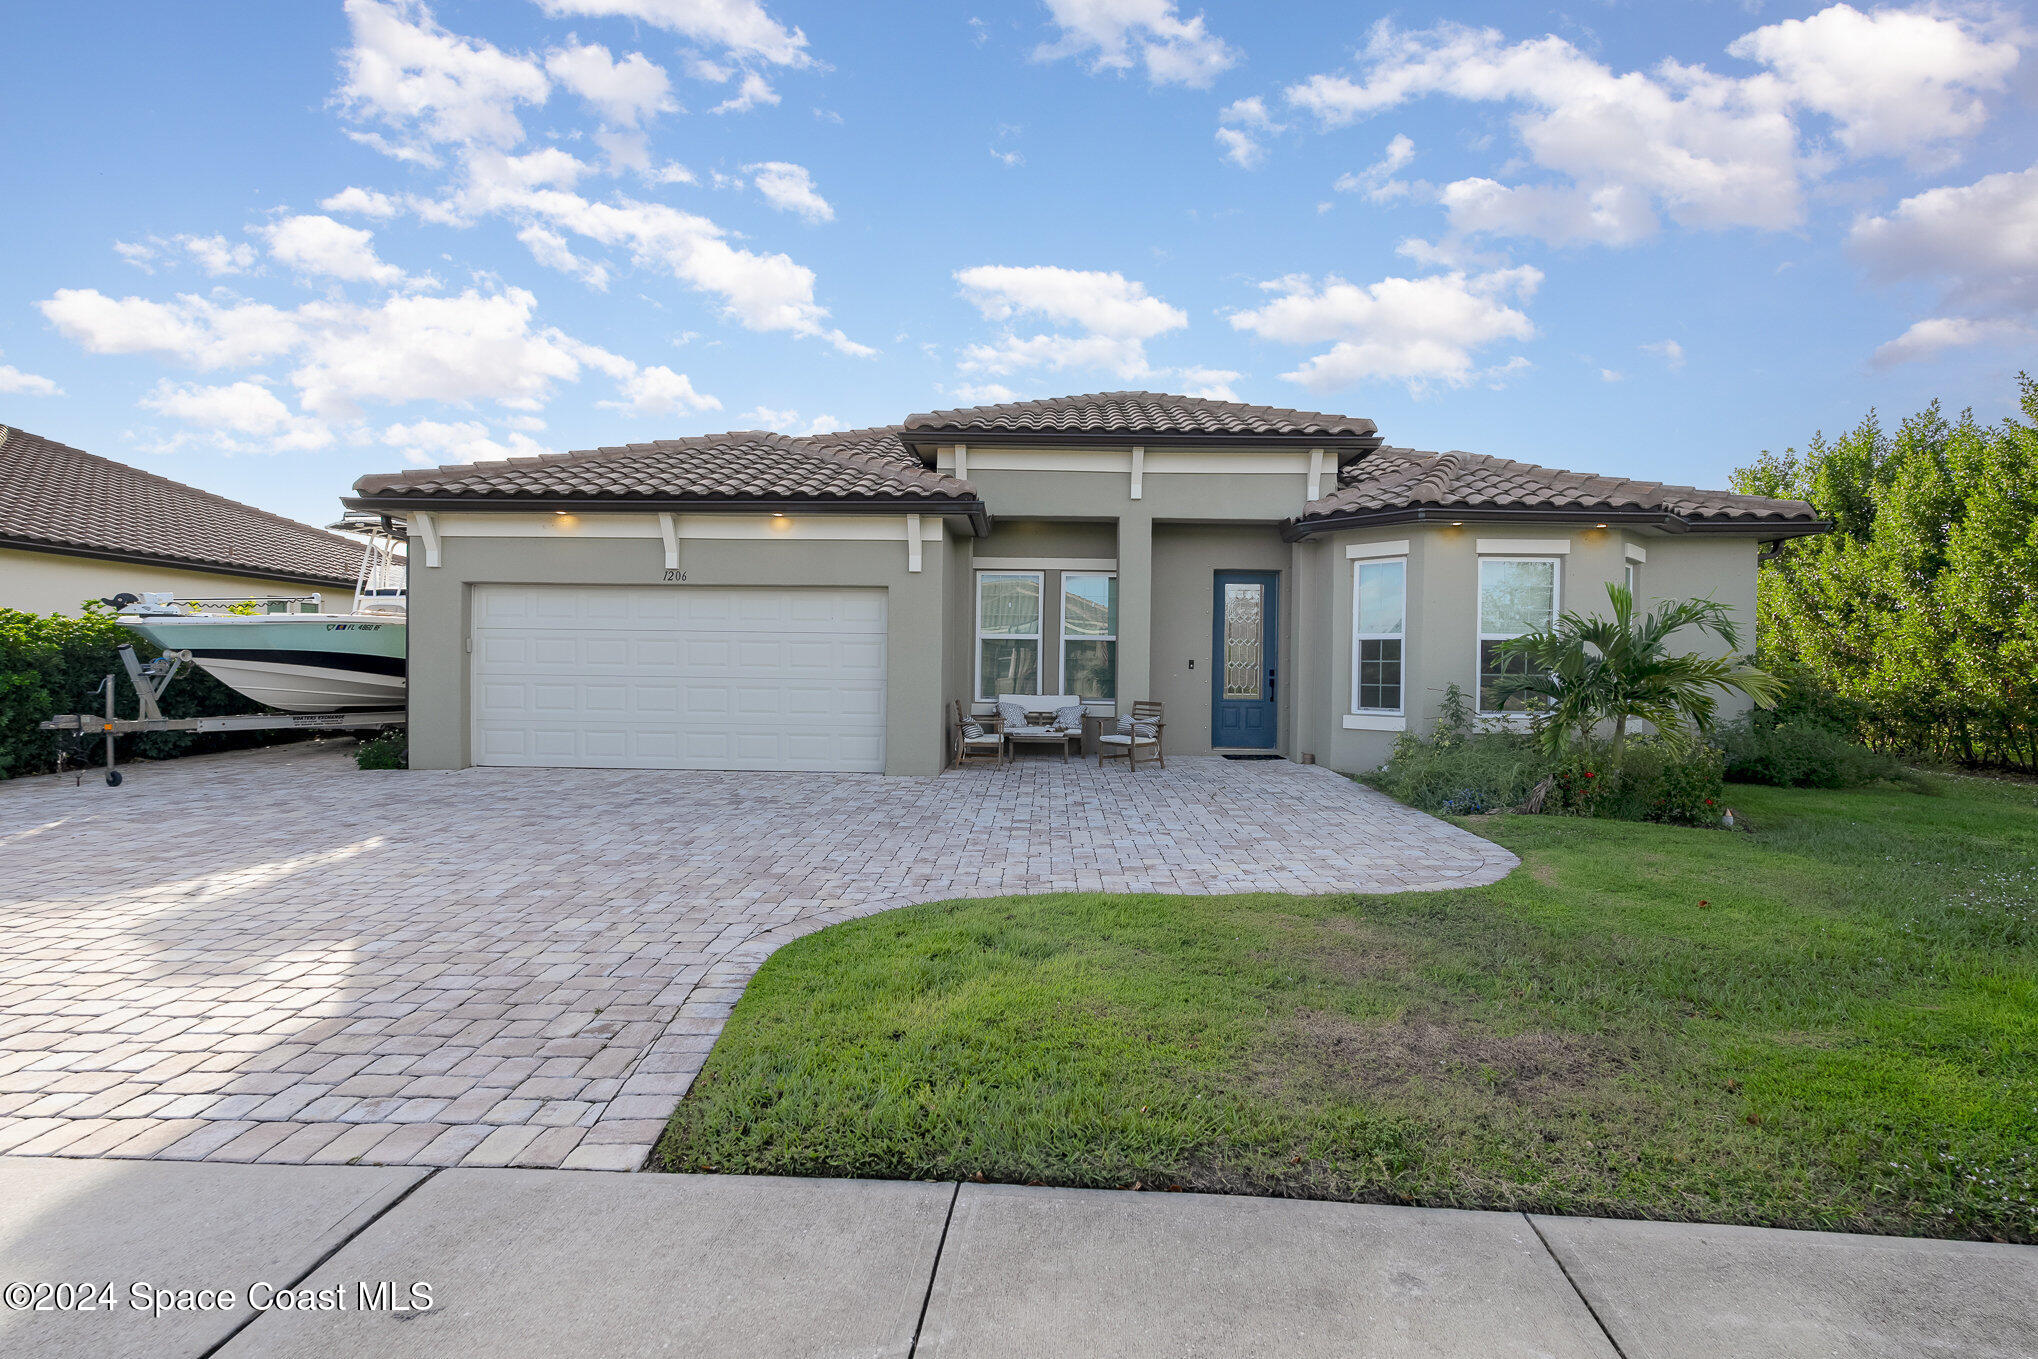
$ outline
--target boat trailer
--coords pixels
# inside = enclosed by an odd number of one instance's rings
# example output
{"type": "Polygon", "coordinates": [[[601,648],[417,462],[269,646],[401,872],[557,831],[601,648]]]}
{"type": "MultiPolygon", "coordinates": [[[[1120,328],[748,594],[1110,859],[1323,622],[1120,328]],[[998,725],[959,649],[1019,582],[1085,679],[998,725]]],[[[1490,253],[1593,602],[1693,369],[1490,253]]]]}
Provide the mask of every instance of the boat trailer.
{"type": "Polygon", "coordinates": [[[108,673],[94,692],[104,696],[105,715],[62,714],[38,724],[44,730],[75,733],[84,738],[104,736],[105,779],[109,786],[119,786],[123,776],[115,766],[115,737],[128,734],[156,732],[228,732],[262,730],[339,730],[403,725],[408,715],[404,709],[355,712],[261,713],[226,716],[171,718],[164,715],[159,702],[169,686],[191,661],[191,651],[168,651],[148,663],[140,660],[131,644],[121,644],[117,651],[139,701],[137,716],[128,719],[116,716],[116,676],[108,673]]]}

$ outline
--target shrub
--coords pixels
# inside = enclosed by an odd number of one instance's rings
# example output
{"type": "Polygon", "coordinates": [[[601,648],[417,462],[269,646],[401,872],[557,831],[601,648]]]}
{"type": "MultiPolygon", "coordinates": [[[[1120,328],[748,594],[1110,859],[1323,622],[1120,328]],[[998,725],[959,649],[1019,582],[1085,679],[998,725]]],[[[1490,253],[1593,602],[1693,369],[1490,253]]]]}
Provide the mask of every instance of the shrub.
{"type": "Polygon", "coordinates": [[[1581,749],[1553,773],[1553,786],[1542,810],[1559,810],[1587,816],[1694,826],[1719,826],[1724,813],[1722,759],[1718,749],[1703,745],[1682,749],[1656,740],[1631,741],[1616,757],[1609,748],[1581,749]]]}
{"type": "Polygon", "coordinates": [[[1403,732],[1386,764],[1362,777],[1366,783],[1409,805],[1428,811],[1465,815],[1503,809],[1520,803],[1553,766],[1528,733],[1511,730],[1478,730],[1469,703],[1457,685],[1448,687],[1433,728],[1425,735],[1403,732]]]}
{"type": "Polygon", "coordinates": [[[1727,777],[1735,781],[1779,786],[1838,789],[1858,787],[1881,781],[1907,779],[1907,772],[1896,758],[1867,748],[1828,726],[1805,721],[1767,723],[1742,720],[1722,733],[1727,777]]]}
{"type": "Polygon", "coordinates": [[[356,751],[357,767],[363,770],[407,770],[407,733],[401,728],[388,730],[370,739],[362,741],[356,751]]]}
{"type": "MultiPolygon", "coordinates": [[[[160,653],[135,633],[118,625],[111,610],[90,606],[83,616],[39,615],[0,608],[0,779],[57,769],[59,752],[68,741],[74,754],[90,759],[99,752],[101,739],[41,731],[37,724],[61,712],[103,712],[104,700],[94,692],[107,673],[116,675],[117,711],[125,717],[135,713],[135,699],[116,652],[121,643],[132,644],[145,661],[160,653]]],[[[163,732],[121,737],[120,752],[128,756],[157,759],[201,751],[237,748],[297,737],[294,733],[215,733],[163,732]]],[[[224,715],[262,711],[257,705],[196,668],[186,668],[166,693],[160,705],[166,716],[224,715]]]]}

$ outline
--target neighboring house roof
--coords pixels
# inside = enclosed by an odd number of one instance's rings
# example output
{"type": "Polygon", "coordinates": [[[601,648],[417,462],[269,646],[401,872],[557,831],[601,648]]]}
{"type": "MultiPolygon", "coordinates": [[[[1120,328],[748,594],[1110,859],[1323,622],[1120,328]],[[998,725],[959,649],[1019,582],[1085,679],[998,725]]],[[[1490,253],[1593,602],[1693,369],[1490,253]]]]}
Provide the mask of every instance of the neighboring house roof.
{"type": "Polygon", "coordinates": [[[313,584],[353,586],[364,551],[359,542],[13,428],[0,425],[0,545],[313,584]]]}
{"type": "Polygon", "coordinates": [[[896,428],[885,427],[800,437],[762,431],[741,431],[543,456],[366,476],[355,484],[364,503],[490,501],[553,503],[583,501],[873,503],[926,503],[931,507],[981,504],[966,483],[926,468],[899,441],[896,428]]]}
{"type": "Polygon", "coordinates": [[[1143,391],[1116,391],[921,413],[909,416],[900,430],[906,443],[923,451],[938,443],[977,440],[1102,439],[1127,442],[1314,442],[1353,450],[1378,446],[1377,426],[1370,419],[1143,391]]]}
{"type": "Polygon", "coordinates": [[[1300,534],[1342,524],[1446,517],[1455,513],[1477,518],[1602,516],[1627,522],[1643,521],[1696,530],[1774,530],[1777,537],[1822,531],[1825,526],[1808,503],[1568,471],[1459,451],[1433,452],[1383,447],[1341,470],[1337,489],[1309,504],[1290,526],[1300,534]]]}

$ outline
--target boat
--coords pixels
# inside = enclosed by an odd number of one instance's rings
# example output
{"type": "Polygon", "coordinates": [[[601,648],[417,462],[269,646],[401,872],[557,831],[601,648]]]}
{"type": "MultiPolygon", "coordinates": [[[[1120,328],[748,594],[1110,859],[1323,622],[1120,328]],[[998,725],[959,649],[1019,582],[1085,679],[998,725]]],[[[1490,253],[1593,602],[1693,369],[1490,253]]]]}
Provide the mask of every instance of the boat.
{"type": "MultiPolygon", "coordinates": [[[[167,653],[187,654],[190,662],[249,699],[286,712],[316,713],[365,708],[402,708],[407,690],[407,635],[405,562],[386,524],[366,529],[366,545],[350,611],[342,613],[261,613],[233,610],[206,610],[161,593],[116,597],[118,620],[167,653]]],[[[362,531],[363,524],[344,522],[333,527],[362,531]]]]}

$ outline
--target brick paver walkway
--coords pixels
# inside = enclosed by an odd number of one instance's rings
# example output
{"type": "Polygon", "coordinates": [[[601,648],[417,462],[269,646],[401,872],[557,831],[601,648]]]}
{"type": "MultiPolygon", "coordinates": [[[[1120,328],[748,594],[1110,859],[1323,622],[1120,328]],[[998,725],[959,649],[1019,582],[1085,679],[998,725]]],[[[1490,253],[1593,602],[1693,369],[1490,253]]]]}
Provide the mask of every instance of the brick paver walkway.
{"type": "Polygon", "coordinates": [[[508,770],[361,774],[346,754],[302,746],[131,767],[125,787],[45,777],[0,785],[0,1153],[334,1163],[639,1167],[750,976],[781,943],[839,920],[930,899],[1068,890],[1184,893],[1382,891],[1489,883],[1515,865],[1507,851],[1323,770],[1285,763],[1176,758],[1164,772],[1037,759],[917,780],[854,775],[508,770]]]}

